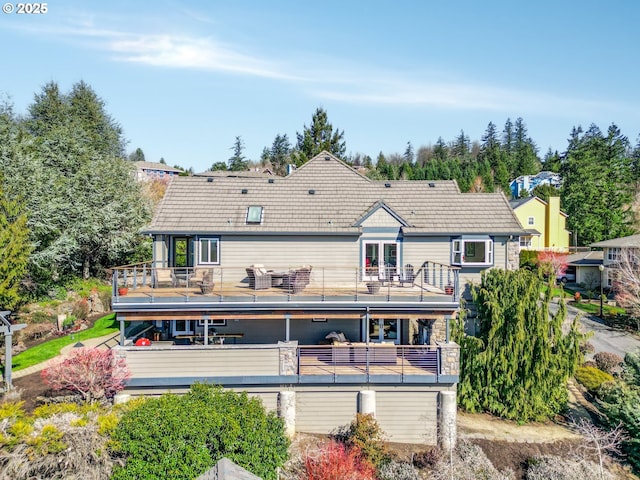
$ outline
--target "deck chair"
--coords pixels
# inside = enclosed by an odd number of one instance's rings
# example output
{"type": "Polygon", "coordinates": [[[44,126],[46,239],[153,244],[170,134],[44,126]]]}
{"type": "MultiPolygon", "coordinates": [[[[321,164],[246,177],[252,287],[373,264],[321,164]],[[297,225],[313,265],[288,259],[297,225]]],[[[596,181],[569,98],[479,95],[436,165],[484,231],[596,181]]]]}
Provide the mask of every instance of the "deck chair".
{"type": "Polygon", "coordinates": [[[257,290],[266,289],[270,288],[272,283],[271,274],[267,272],[263,265],[259,264],[255,264],[245,269],[249,280],[249,287],[257,290]]]}
{"type": "Polygon", "coordinates": [[[414,268],[412,264],[406,264],[402,273],[399,280],[400,284],[403,288],[405,284],[409,284],[409,287],[413,285],[415,281],[415,277],[414,268]]]}

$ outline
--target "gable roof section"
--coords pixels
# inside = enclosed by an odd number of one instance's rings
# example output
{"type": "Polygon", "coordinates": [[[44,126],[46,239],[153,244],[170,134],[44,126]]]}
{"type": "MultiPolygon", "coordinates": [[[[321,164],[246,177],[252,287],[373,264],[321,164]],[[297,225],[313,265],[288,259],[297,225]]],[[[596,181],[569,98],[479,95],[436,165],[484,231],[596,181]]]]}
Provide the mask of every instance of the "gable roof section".
{"type": "Polygon", "coordinates": [[[356,226],[363,226],[369,218],[373,216],[376,213],[383,211],[397,223],[402,226],[408,226],[407,222],[399,215],[395,212],[382,201],[378,201],[353,225],[356,226]]]}
{"type": "Polygon", "coordinates": [[[524,234],[523,230],[503,194],[461,194],[455,181],[374,181],[362,175],[327,152],[323,152],[286,177],[263,178],[203,177],[177,177],[170,184],[146,233],[234,233],[287,234],[304,233],[333,234],[360,234],[362,221],[377,208],[382,208],[400,221],[406,234],[430,235],[447,234],[524,234]],[[263,222],[259,225],[246,225],[246,217],[248,206],[263,206],[263,222]]]}

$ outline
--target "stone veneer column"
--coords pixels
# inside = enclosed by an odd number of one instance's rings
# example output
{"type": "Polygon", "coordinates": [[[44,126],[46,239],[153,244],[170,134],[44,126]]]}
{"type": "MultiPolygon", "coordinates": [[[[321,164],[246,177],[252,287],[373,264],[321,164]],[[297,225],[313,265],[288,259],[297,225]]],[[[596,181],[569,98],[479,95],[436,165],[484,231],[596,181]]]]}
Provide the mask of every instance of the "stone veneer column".
{"type": "Polygon", "coordinates": [[[363,390],[358,393],[358,413],[365,414],[372,414],[375,418],[376,414],[376,392],[373,390],[363,390]]]}
{"type": "Polygon", "coordinates": [[[289,391],[282,391],[278,393],[278,416],[284,420],[285,432],[291,439],[295,434],[296,428],[296,396],[295,391],[287,390],[289,391]]]}
{"type": "Polygon", "coordinates": [[[291,342],[278,342],[279,354],[279,375],[297,375],[297,363],[298,341],[293,341],[291,342]]]}
{"type": "Polygon", "coordinates": [[[456,416],[457,412],[456,397],[456,391],[442,391],[439,393],[440,413],[438,420],[439,443],[441,448],[447,453],[456,446],[457,437],[456,416]]]}

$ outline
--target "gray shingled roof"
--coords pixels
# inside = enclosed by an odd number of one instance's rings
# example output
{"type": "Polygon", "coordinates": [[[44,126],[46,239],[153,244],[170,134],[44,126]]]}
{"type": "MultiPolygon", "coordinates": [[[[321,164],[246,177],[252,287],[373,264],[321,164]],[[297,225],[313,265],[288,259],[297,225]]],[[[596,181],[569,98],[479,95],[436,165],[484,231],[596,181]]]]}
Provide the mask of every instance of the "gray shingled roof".
{"type": "Polygon", "coordinates": [[[612,239],[594,243],[589,246],[595,247],[630,248],[640,248],[640,235],[632,235],[630,236],[612,239]]]}
{"type": "Polygon", "coordinates": [[[167,172],[171,172],[180,173],[183,171],[162,163],[157,162],[137,161],[136,160],[135,165],[138,169],[161,170],[167,172]]]}
{"type": "Polygon", "coordinates": [[[280,233],[359,233],[358,222],[375,207],[386,207],[403,220],[405,234],[525,234],[503,194],[461,194],[455,181],[373,181],[362,175],[332,155],[323,152],[286,177],[261,178],[205,177],[177,177],[171,182],[147,233],[280,233]],[[263,206],[263,220],[261,225],[246,225],[246,218],[248,206],[263,206]]]}

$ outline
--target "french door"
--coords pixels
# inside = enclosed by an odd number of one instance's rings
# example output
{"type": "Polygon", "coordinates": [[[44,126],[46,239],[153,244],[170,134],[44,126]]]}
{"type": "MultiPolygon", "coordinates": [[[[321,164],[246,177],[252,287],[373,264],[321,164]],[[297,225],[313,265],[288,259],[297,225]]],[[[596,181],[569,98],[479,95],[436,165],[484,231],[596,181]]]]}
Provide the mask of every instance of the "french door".
{"type": "Polygon", "coordinates": [[[398,344],[400,343],[400,327],[401,319],[369,319],[369,340],[374,343],[391,342],[398,344]]]}
{"type": "Polygon", "coordinates": [[[390,276],[397,274],[398,243],[394,241],[364,241],[364,255],[362,268],[364,273],[364,280],[388,280],[390,276]]]}

